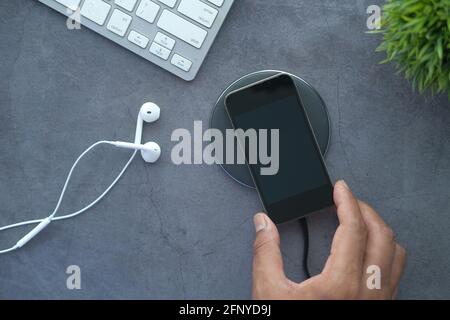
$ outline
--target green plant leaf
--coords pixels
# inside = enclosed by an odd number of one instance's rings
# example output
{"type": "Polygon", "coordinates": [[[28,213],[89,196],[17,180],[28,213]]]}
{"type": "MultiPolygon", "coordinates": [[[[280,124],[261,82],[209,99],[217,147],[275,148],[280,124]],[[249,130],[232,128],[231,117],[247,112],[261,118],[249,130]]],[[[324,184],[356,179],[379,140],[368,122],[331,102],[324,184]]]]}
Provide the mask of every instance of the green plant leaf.
{"type": "Polygon", "coordinates": [[[450,98],[450,0],[388,0],[383,7],[383,11],[381,23],[382,29],[372,33],[380,33],[384,36],[381,44],[377,47],[376,52],[386,52],[386,58],[380,63],[394,63],[398,72],[402,72],[412,84],[413,88],[418,88],[421,93],[427,90],[434,94],[447,91],[450,98]]]}

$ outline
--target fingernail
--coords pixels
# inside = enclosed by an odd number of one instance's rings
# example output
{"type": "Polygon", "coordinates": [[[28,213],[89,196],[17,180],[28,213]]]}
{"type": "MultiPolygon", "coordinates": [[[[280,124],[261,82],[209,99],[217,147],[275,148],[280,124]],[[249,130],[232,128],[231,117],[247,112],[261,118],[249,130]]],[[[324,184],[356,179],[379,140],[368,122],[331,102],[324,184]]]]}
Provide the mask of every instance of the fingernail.
{"type": "Polygon", "coordinates": [[[257,232],[261,231],[265,229],[267,225],[266,222],[264,215],[265,214],[259,213],[255,215],[253,220],[254,220],[255,231],[257,232]]]}
{"type": "Polygon", "coordinates": [[[344,180],[341,180],[341,184],[349,190],[350,190],[349,186],[347,184],[344,180]]]}

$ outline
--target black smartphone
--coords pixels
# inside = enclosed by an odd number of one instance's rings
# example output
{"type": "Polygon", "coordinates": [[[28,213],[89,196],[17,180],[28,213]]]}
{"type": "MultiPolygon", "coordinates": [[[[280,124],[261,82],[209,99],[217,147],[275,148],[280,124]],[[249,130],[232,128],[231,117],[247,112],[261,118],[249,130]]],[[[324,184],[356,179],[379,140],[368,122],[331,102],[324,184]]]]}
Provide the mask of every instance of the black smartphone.
{"type": "Polygon", "coordinates": [[[249,145],[240,141],[252,176],[264,208],[275,223],[281,223],[300,218],[317,211],[333,206],[333,187],[317,142],[293,80],[289,75],[281,74],[232,92],[226,97],[225,102],[227,112],[235,130],[241,129],[245,132],[250,129],[259,132],[271,132],[275,129],[278,133],[278,144],[275,148],[269,134],[266,139],[270,152],[278,152],[278,171],[272,175],[262,174],[261,169],[265,167],[260,161],[249,163],[249,145]]]}

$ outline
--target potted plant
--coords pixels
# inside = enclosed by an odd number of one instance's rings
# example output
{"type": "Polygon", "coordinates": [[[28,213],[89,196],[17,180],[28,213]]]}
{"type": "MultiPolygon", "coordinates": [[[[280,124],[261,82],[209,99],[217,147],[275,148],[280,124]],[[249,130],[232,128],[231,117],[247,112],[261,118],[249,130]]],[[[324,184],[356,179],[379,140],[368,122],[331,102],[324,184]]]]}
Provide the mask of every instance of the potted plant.
{"type": "Polygon", "coordinates": [[[412,84],[413,88],[418,88],[420,93],[430,90],[432,94],[447,92],[450,100],[450,0],[389,0],[384,6],[381,21],[381,29],[376,32],[383,34],[383,40],[377,51],[385,51],[387,56],[383,63],[390,62],[394,63],[399,72],[403,73],[412,84]]]}

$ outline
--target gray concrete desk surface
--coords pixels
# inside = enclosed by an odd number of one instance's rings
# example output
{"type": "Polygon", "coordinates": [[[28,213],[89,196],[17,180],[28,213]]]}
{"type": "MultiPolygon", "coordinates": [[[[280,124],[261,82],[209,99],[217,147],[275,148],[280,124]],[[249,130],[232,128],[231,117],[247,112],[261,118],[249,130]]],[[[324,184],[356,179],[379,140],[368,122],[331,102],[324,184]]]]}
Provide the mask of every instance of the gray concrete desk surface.
{"type": "MultiPolygon", "coordinates": [[[[93,142],[103,139],[132,140],[139,106],[148,99],[162,106],[162,117],[158,123],[145,127],[144,140],[156,140],[165,150],[158,164],[148,166],[138,157],[119,184],[106,199],[87,213],[74,219],[53,224],[24,248],[14,253],[0,256],[0,298],[251,298],[252,215],[261,208],[256,193],[233,182],[216,166],[174,166],[170,160],[171,134],[175,128],[192,128],[194,119],[207,122],[213,104],[223,88],[243,74],[266,68],[286,70],[303,77],[314,85],[328,104],[332,123],[331,146],[326,160],[334,179],[344,178],[359,197],[371,203],[396,232],[398,240],[408,249],[408,264],[400,289],[400,298],[450,298],[449,206],[450,202],[450,107],[446,96],[422,96],[412,91],[409,84],[389,65],[378,65],[384,56],[374,51],[381,37],[366,34],[366,7],[374,2],[350,0],[279,0],[275,1],[237,0],[195,82],[185,82],[86,29],[67,31],[63,16],[32,0],[0,0],[0,181],[1,225],[47,215],[53,208],[69,168],[77,156],[93,142]],[[82,290],[67,290],[65,269],[70,265],[81,266],[82,290]]],[[[60,212],[66,213],[79,208],[102,192],[127,159],[129,152],[102,146],[87,157],[75,174],[60,212]]],[[[311,217],[311,269],[318,273],[327,255],[336,223],[335,216],[311,217]]],[[[301,280],[302,233],[296,223],[281,227],[284,260],[287,274],[295,280],[301,280]]],[[[12,245],[28,228],[1,233],[1,247],[12,245]]]]}

